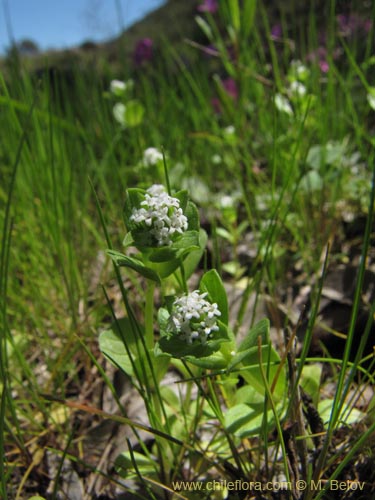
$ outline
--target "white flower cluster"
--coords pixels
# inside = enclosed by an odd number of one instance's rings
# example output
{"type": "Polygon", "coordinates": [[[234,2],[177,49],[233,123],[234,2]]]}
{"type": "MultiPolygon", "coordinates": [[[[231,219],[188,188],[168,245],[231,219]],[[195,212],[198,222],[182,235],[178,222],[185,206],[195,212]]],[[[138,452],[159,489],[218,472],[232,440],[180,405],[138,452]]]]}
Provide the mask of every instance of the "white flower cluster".
{"type": "Polygon", "coordinates": [[[132,89],[134,85],[134,80],[130,79],[125,82],[117,79],[115,79],[110,82],[110,92],[118,96],[124,95],[125,91],[130,90],[132,89]]]}
{"type": "Polygon", "coordinates": [[[203,345],[211,333],[219,330],[217,323],[217,319],[221,314],[216,303],[211,303],[204,299],[208,293],[201,293],[196,290],[175,300],[169,320],[169,331],[175,334],[181,335],[188,344],[192,344],[194,339],[199,339],[203,345]]]}
{"type": "Polygon", "coordinates": [[[295,80],[290,83],[289,91],[292,96],[303,97],[306,93],[306,87],[300,82],[295,80]]]}
{"type": "Polygon", "coordinates": [[[116,93],[120,92],[121,93],[126,89],[126,85],[125,82],[115,79],[110,82],[110,90],[112,93],[116,93]]]}
{"type": "Polygon", "coordinates": [[[158,247],[172,244],[172,237],[176,232],[181,234],[188,229],[188,220],[180,207],[180,203],[178,199],[171,196],[166,192],[164,186],[156,184],[150,187],[146,192],[145,196],[145,200],[141,202],[141,208],[138,209],[134,208],[130,220],[140,224],[144,223],[150,230],[150,234],[156,239],[158,247]]]}
{"type": "Polygon", "coordinates": [[[143,163],[147,166],[153,166],[157,165],[158,162],[163,160],[163,155],[158,149],[153,147],[149,147],[144,151],[143,156],[143,163]]]}

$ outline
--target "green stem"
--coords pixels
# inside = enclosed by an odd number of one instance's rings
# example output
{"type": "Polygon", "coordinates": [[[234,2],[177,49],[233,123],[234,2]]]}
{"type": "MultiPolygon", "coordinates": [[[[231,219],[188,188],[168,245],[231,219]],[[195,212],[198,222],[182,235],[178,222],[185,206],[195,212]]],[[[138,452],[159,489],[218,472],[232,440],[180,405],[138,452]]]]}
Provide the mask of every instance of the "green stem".
{"type": "Polygon", "coordinates": [[[154,344],[154,327],[153,323],[154,301],[154,297],[155,283],[152,281],[148,281],[147,286],[146,296],[145,313],[145,339],[146,347],[148,350],[153,348],[154,344]]]}
{"type": "Polygon", "coordinates": [[[182,281],[183,290],[185,294],[188,294],[188,288],[185,274],[185,270],[184,268],[182,259],[180,259],[180,269],[182,281]]]}

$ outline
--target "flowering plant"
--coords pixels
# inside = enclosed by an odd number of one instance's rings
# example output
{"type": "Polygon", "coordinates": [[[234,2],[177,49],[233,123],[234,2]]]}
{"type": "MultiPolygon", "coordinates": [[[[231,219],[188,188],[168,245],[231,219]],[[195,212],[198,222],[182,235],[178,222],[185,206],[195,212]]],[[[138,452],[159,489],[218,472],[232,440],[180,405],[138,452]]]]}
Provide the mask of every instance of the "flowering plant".
{"type": "MultiPolygon", "coordinates": [[[[134,246],[141,252],[142,260],[148,268],[154,270],[162,277],[168,276],[178,268],[189,253],[195,250],[200,250],[201,246],[200,242],[199,219],[197,208],[189,199],[186,191],[180,191],[171,196],[162,185],[155,184],[146,190],[138,188],[127,189],[124,211],[125,224],[128,231],[123,242],[125,247],[134,246]]],[[[115,258],[119,257],[119,253],[111,251],[110,255],[115,258]]],[[[120,260],[124,260],[120,253],[120,260]]]]}
{"type": "Polygon", "coordinates": [[[113,115],[116,121],[120,124],[122,128],[131,128],[139,125],[142,123],[145,110],[143,104],[138,99],[132,98],[132,92],[134,88],[134,81],[131,79],[123,81],[115,79],[110,82],[110,93],[105,94],[109,97],[115,96],[114,97],[120,100],[115,103],[113,107],[113,115]]]}
{"type": "Polygon", "coordinates": [[[138,41],[134,49],[133,56],[133,61],[136,67],[142,66],[146,63],[150,62],[153,58],[154,48],[153,49],[154,43],[151,38],[143,38],[138,41]]]}
{"type": "Polygon", "coordinates": [[[136,224],[137,226],[134,230],[141,228],[142,234],[146,228],[146,237],[150,242],[150,246],[154,246],[155,242],[157,246],[171,246],[175,234],[183,234],[188,228],[188,218],[184,215],[180,204],[180,200],[167,194],[163,186],[154,184],[146,192],[140,208],[132,207],[132,212],[129,218],[129,222],[136,224]]]}
{"type": "Polygon", "coordinates": [[[161,338],[159,342],[159,346],[163,352],[171,355],[176,358],[184,357],[193,362],[200,358],[207,358],[207,362],[210,366],[226,366],[229,360],[228,353],[234,348],[221,350],[213,360],[208,358],[212,354],[220,349],[222,343],[231,340],[231,335],[228,330],[228,306],[225,291],[219,275],[215,270],[210,270],[202,277],[199,289],[171,300],[167,304],[167,309],[163,308],[159,309],[158,318],[161,338]]]}
{"type": "Polygon", "coordinates": [[[145,166],[156,166],[159,162],[163,162],[163,155],[161,151],[154,147],[150,147],[143,151],[143,162],[145,166]]]}
{"type": "Polygon", "coordinates": [[[216,303],[212,304],[205,299],[207,292],[200,294],[198,289],[175,300],[172,313],[169,319],[167,330],[175,334],[181,335],[187,344],[191,344],[198,339],[204,346],[207,342],[207,337],[214,332],[219,330],[217,323],[217,317],[222,315],[216,303]]]}
{"type": "Polygon", "coordinates": [[[130,92],[134,87],[134,82],[131,78],[126,81],[118,80],[119,79],[115,79],[110,82],[110,92],[114,95],[118,97],[122,97],[127,93],[125,92],[130,92]]]}
{"type": "MultiPolygon", "coordinates": [[[[116,318],[113,326],[100,334],[100,349],[111,362],[129,376],[143,399],[149,420],[155,433],[155,448],[159,456],[166,457],[165,429],[171,434],[186,431],[186,441],[191,435],[191,429],[185,425],[196,413],[198,399],[192,403],[191,399],[194,383],[202,391],[207,382],[208,389],[203,404],[204,414],[214,415],[224,427],[226,435],[246,437],[259,432],[264,424],[265,410],[267,426],[273,425],[277,411],[278,418],[284,413],[285,376],[278,353],[271,346],[269,336],[269,321],[263,320],[249,330],[240,343],[236,342],[235,336],[229,324],[229,311],[227,294],[218,272],[214,269],[205,272],[201,278],[198,289],[189,292],[187,278],[195,271],[204,251],[206,240],[205,232],[200,228],[197,208],[188,198],[187,192],[182,190],[173,194],[162,185],[155,184],[147,189],[127,189],[124,213],[125,222],[128,232],[124,241],[125,248],[132,246],[140,250],[137,256],[122,254],[111,249],[107,251],[114,261],[118,279],[122,283],[119,267],[129,268],[145,277],[144,314],[141,320],[137,320],[125,288],[121,287],[127,317],[116,318]],[[179,400],[172,389],[164,385],[163,381],[171,365],[185,380],[186,389],[179,400]],[[239,372],[245,384],[240,398],[236,397],[239,372]],[[275,407],[271,410],[258,402],[266,400],[267,390],[275,407]],[[154,292],[156,283],[160,288],[158,303],[162,299],[164,307],[156,306],[154,292]],[[175,402],[184,411],[184,421],[176,417],[175,402]],[[225,405],[225,415],[215,402],[219,393],[225,405]],[[221,379],[216,386],[215,377],[221,379]],[[208,381],[202,383],[208,373],[208,381]]],[[[122,453],[116,460],[117,471],[125,478],[134,465],[134,461],[143,460],[143,456],[130,450],[122,453]]],[[[166,470],[171,471],[174,465],[166,463],[166,470]]]]}

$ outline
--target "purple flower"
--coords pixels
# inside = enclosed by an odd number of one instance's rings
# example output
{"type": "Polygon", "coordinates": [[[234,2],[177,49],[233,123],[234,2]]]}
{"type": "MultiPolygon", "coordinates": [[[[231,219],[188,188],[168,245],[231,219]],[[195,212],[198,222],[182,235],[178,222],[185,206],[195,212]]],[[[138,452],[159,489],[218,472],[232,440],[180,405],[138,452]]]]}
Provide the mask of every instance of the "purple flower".
{"type": "Polygon", "coordinates": [[[326,60],[322,60],[320,61],[319,62],[319,66],[323,74],[324,73],[328,73],[329,69],[329,64],[326,60]]]}
{"type": "Polygon", "coordinates": [[[197,7],[197,10],[200,12],[207,12],[213,14],[217,12],[218,8],[218,1],[216,0],[203,0],[201,4],[197,7]]]}
{"type": "MultiPolygon", "coordinates": [[[[229,77],[221,81],[221,83],[228,96],[235,102],[238,98],[238,88],[235,80],[234,79],[229,77]]],[[[221,103],[219,98],[214,96],[211,100],[211,104],[214,109],[215,113],[220,114],[222,110],[221,107],[221,103]]]]}
{"type": "Polygon", "coordinates": [[[373,21],[368,19],[364,21],[363,27],[365,32],[368,33],[369,33],[373,25],[373,21]]]}
{"type": "Polygon", "coordinates": [[[133,58],[135,65],[139,66],[151,60],[153,56],[153,40],[149,38],[145,38],[138,41],[134,50],[133,54],[133,58]]]}
{"type": "Polygon", "coordinates": [[[366,34],[371,29],[372,25],[371,20],[366,20],[355,14],[340,14],[336,17],[338,25],[339,32],[344,36],[351,36],[363,30],[366,34]]]}
{"type": "Polygon", "coordinates": [[[228,95],[234,99],[232,100],[237,100],[238,96],[238,88],[236,82],[233,78],[227,78],[221,82],[228,95]]]}
{"type": "Polygon", "coordinates": [[[273,25],[271,29],[271,37],[274,39],[280,39],[282,36],[282,27],[280,23],[273,25]]]}
{"type": "Polygon", "coordinates": [[[310,62],[317,63],[323,73],[327,73],[329,70],[329,64],[327,60],[327,50],[324,46],[320,46],[315,51],[311,52],[306,56],[306,60],[310,62]]]}

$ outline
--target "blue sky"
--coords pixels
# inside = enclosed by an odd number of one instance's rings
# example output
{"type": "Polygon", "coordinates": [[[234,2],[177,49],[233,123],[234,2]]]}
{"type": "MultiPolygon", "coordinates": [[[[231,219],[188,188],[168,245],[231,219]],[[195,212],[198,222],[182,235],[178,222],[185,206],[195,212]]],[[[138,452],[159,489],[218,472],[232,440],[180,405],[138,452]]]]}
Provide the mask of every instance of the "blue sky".
{"type": "Polygon", "coordinates": [[[36,42],[41,49],[59,48],[77,45],[86,40],[102,41],[113,37],[119,34],[121,26],[127,27],[151,11],[163,4],[166,0],[0,0],[0,52],[3,53],[10,43],[6,19],[10,20],[12,35],[17,41],[27,38],[36,42]]]}

